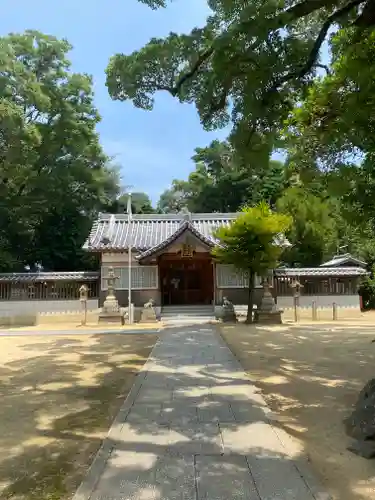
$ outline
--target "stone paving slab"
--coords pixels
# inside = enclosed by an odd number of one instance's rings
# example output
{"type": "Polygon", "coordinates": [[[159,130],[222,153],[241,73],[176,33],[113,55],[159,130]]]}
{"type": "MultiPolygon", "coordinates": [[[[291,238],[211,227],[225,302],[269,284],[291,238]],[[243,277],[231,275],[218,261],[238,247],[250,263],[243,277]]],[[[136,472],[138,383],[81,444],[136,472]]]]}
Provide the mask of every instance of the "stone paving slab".
{"type": "Polygon", "coordinates": [[[269,422],[256,422],[238,423],[220,423],[220,429],[223,441],[224,453],[229,454],[233,453],[236,454],[247,455],[252,454],[256,455],[265,453],[284,454],[286,449],[278,438],[269,422]]]}
{"type": "Polygon", "coordinates": [[[237,361],[212,326],[191,326],[183,328],[165,330],[161,335],[149,359],[140,373],[85,481],[72,500],[331,500],[316,480],[306,460],[302,459],[293,439],[279,428],[272,425],[272,415],[263,398],[250,381],[237,361]]]}
{"type": "Polygon", "coordinates": [[[196,500],[194,456],[187,457],[167,455],[160,456],[150,453],[135,453],[121,450],[112,452],[111,456],[108,461],[106,469],[101,477],[96,490],[89,500],[196,500]]]}
{"type": "Polygon", "coordinates": [[[161,423],[161,417],[163,404],[160,402],[154,402],[148,403],[134,405],[124,417],[123,421],[129,424],[138,425],[146,424],[150,422],[154,422],[161,423]]]}
{"type": "Polygon", "coordinates": [[[166,424],[150,421],[146,423],[144,421],[135,424],[125,421],[120,430],[113,436],[118,442],[117,446],[129,450],[143,452],[149,452],[187,455],[202,454],[223,454],[223,443],[219,427],[217,423],[184,422],[185,421],[170,422],[166,424]]]}
{"type": "Polygon", "coordinates": [[[171,400],[173,395],[173,390],[167,387],[149,387],[146,386],[141,388],[138,394],[136,402],[137,404],[152,403],[160,402],[161,403],[171,400]]]}
{"type": "Polygon", "coordinates": [[[293,461],[284,456],[279,457],[271,454],[271,455],[256,456],[252,455],[247,457],[249,468],[254,479],[259,495],[262,500],[315,500],[313,495],[300,475],[293,461]]]}
{"type": "Polygon", "coordinates": [[[206,457],[198,456],[196,460],[197,494],[198,500],[259,500],[259,496],[253,479],[250,473],[246,458],[242,456],[204,456],[206,457]]]}
{"type": "Polygon", "coordinates": [[[198,424],[198,419],[197,408],[193,405],[187,406],[180,401],[176,400],[173,400],[169,403],[163,404],[163,406],[160,418],[162,423],[166,424],[171,426],[179,424],[180,426],[185,425],[188,427],[191,424],[198,424]]]}
{"type": "Polygon", "coordinates": [[[146,376],[143,387],[160,387],[162,376],[162,382],[164,387],[167,388],[176,389],[186,387],[191,387],[195,385],[203,387],[212,388],[213,382],[210,377],[206,377],[201,375],[195,377],[190,374],[190,376],[182,372],[178,373],[174,372],[163,372],[159,370],[154,370],[146,376]]]}
{"type": "Polygon", "coordinates": [[[187,404],[198,404],[202,400],[206,400],[211,394],[211,386],[204,386],[197,385],[193,386],[183,387],[175,386],[174,388],[172,398],[174,400],[178,400],[183,403],[187,406],[187,404]]]}
{"type": "Polygon", "coordinates": [[[235,418],[230,404],[228,401],[216,397],[211,394],[207,397],[197,402],[197,406],[198,420],[201,422],[235,422],[235,418]]]}

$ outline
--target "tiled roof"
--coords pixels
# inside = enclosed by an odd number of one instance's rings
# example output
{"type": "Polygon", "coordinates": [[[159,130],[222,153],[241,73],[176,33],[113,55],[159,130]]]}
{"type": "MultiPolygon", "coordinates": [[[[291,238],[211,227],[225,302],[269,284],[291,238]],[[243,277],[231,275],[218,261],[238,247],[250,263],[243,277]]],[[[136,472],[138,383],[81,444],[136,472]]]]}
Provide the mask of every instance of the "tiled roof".
{"type": "Polygon", "coordinates": [[[138,257],[139,261],[140,261],[158,253],[167,247],[186,231],[189,231],[206,245],[210,247],[214,246],[214,242],[208,238],[203,235],[197,230],[195,228],[190,221],[186,220],[181,224],[179,229],[173,233],[168,238],[157,245],[145,251],[138,257]]]}
{"type": "MultiPolygon", "coordinates": [[[[133,215],[129,229],[128,216],[125,214],[100,214],[93,226],[89,237],[82,248],[91,251],[118,251],[127,249],[130,242],[133,250],[143,252],[155,247],[174,235],[186,220],[186,214],[141,214],[133,215]]],[[[239,214],[233,213],[217,213],[205,214],[189,214],[189,222],[192,228],[199,233],[201,238],[205,239],[215,244],[214,231],[219,227],[230,224],[239,214]]],[[[281,245],[290,245],[282,235],[276,242],[281,245]]]]}
{"type": "Polygon", "coordinates": [[[312,276],[321,277],[356,276],[364,276],[368,274],[365,269],[358,267],[319,267],[317,268],[279,268],[274,270],[275,276],[280,277],[307,277],[312,276]]]}
{"type": "Polygon", "coordinates": [[[38,273],[0,273],[0,282],[24,282],[59,281],[89,281],[98,279],[99,276],[99,272],[40,272],[38,273]]]}
{"type": "Polygon", "coordinates": [[[322,264],[321,263],[321,267],[331,267],[340,266],[344,264],[348,264],[352,266],[356,266],[357,265],[361,267],[366,267],[366,262],[364,262],[354,257],[350,254],[345,254],[341,255],[337,255],[335,256],[330,260],[322,264]]]}

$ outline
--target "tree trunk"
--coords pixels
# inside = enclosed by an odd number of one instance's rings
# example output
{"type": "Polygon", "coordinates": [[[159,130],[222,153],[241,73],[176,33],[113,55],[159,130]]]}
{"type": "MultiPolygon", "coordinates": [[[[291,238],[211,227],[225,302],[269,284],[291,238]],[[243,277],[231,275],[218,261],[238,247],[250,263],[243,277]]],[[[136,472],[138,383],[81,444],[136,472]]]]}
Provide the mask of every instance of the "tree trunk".
{"type": "Polygon", "coordinates": [[[248,294],[248,301],[247,316],[245,322],[247,324],[252,324],[253,322],[253,300],[254,282],[255,276],[253,272],[249,271],[249,275],[248,294]]]}

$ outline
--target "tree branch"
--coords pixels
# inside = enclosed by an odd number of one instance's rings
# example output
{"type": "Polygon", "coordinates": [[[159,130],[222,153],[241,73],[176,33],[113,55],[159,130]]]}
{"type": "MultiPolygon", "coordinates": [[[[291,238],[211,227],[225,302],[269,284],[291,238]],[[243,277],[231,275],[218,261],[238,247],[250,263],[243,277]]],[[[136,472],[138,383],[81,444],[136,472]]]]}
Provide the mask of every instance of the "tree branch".
{"type": "Polygon", "coordinates": [[[263,98],[264,103],[268,102],[271,95],[278,91],[280,86],[293,79],[301,79],[313,68],[319,55],[320,50],[330,27],[339,19],[353,10],[357,6],[361,4],[365,0],[352,0],[342,8],[337,10],[326,19],[316,39],[305,64],[281,77],[274,82],[271,87],[266,93],[264,100],[263,98]]]}
{"type": "Polygon", "coordinates": [[[295,20],[305,16],[319,9],[324,8],[330,8],[339,3],[338,0],[306,0],[291,7],[281,14],[284,16],[290,16],[291,20],[295,20]]]}
{"type": "Polygon", "coordinates": [[[367,1],[361,13],[358,17],[353,24],[356,26],[363,28],[367,28],[371,27],[375,25],[375,1],[373,0],[367,0],[367,1]]]}
{"type": "Polygon", "coordinates": [[[200,54],[197,59],[195,63],[188,72],[181,76],[175,85],[171,90],[171,95],[176,96],[184,83],[192,78],[198,72],[200,68],[211,56],[214,52],[214,48],[212,44],[211,46],[200,54]]]}
{"type": "Polygon", "coordinates": [[[362,0],[352,0],[347,4],[330,15],[324,23],[318,36],[315,42],[308,58],[305,65],[301,69],[299,74],[299,78],[301,78],[307,74],[311,69],[316,61],[320,51],[320,49],[327,35],[329,28],[339,19],[344,16],[348,14],[357,6],[364,2],[362,0]]]}
{"type": "MultiPolygon", "coordinates": [[[[349,13],[357,6],[365,2],[366,0],[352,0],[343,7],[338,9],[329,16],[324,23],[316,39],[306,62],[303,66],[291,71],[274,81],[270,89],[266,91],[262,100],[263,106],[267,105],[274,94],[278,92],[280,87],[287,82],[293,79],[302,79],[314,66],[323,67],[329,75],[329,67],[316,63],[322,45],[331,26],[339,19],[349,13]]],[[[172,87],[159,86],[158,90],[166,90],[173,96],[177,96],[184,84],[196,76],[199,72],[201,68],[214,54],[216,50],[216,43],[224,36],[228,36],[228,33],[231,29],[244,32],[248,32],[251,26],[257,21],[254,17],[239,24],[235,22],[222,34],[217,37],[207,49],[198,54],[196,61],[187,72],[182,75],[172,87]]],[[[269,31],[273,31],[281,28],[322,8],[331,8],[337,4],[340,0],[305,0],[285,10],[280,12],[273,18],[269,19],[269,31]]],[[[202,121],[207,121],[213,113],[218,111],[226,105],[229,89],[224,88],[221,95],[217,101],[212,103],[211,108],[202,121]]],[[[367,0],[367,4],[373,4],[375,0],[367,0]]],[[[255,128],[250,133],[251,138],[256,127],[255,128]]],[[[251,63],[256,64],[254,60],[251,63]]],[[[219,48],[222,50],[223,46],[219,48]]]]}
{"type": "MultiPolygon", "coordinates": [[[[324,7],[328,8],[338,3],[338,0],[306,0],[291,7],[285,11],[280,12],[275,18],[270,20],[270,29],[271,31],[282,27],[294,20],[296,20],[324,7]]],[[[227,36],[228,31],[236,27],[237,23],[235,21],[226,31],[225,33],[218,36],[207,49],[200,53],[196,61],[189,71],[180,77],[173,87],[161,90],[168,90],[174,97],[178,94],[183,84],[194,77],[199,71],[201,67],[215,52],[215,45],[222,36],[227,36]]],[[[248,31],[249,25],[254,24],[257,20],[252,18],[240,24],[241,30],[248,31]]],[[[357,3],[361,3],[365,0],[361,0],[357,3]]]]}
{"type": "Polygon", "coordinates": [[[327,75],[331,75],[331,71],[328,66],[323,64],[318,63],[314,65],[315,67],[320,68],[325,70],[326,74],[327,75]]]}
{"type": "Polygon", "coordinates": [[[214,102],[212,102],[208,111],[204,117],[202,121],[204,123],[208,122],[214,113],[221,110],[225,108],[227,103],[227,100],[229,93],[230,86],[225,86],[222,90],[220,95],[218,99],[214,102]]]}

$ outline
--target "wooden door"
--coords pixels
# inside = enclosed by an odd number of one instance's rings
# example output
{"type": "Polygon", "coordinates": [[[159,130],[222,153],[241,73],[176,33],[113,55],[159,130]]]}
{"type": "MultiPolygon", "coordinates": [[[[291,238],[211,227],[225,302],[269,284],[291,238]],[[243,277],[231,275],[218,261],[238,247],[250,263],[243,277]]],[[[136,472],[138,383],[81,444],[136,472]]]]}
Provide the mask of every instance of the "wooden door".
{"type": "Polygon", "coordinates": [[[159,263],[160,282],[163,305],[181,305],[208,304],[212,303],[213,297],[213,268],[210,260],[206,259],[196,259],[176,259],[164,260],[159,263]]]}

